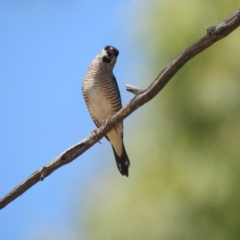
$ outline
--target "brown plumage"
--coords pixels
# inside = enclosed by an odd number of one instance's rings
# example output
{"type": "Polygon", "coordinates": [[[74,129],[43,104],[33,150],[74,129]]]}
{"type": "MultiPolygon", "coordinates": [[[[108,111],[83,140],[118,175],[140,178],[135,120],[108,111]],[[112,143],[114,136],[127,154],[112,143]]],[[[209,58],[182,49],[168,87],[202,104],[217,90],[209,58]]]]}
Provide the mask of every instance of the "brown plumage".
{"type": "MultiPolygon", "coordinates": [[[[111,46],[106,46],[95,58],[90,65],[87,72],[82,84],[82,90],[85,101],[88,109],[93,120],[97,127],[100,127],[106,120],[110,116],[114,114],[122,108],[120,92],[119,91],[115,76],[114,77],[113,71],[119,52],[117,49],[111,46]]],[[[128,170],[130,163],[123,142],[123,123],[121,122],[113,129],[107,134],[106,138],[111,142],[112,146],[118,169],[122,175],[128,176],[128,170]]]]}

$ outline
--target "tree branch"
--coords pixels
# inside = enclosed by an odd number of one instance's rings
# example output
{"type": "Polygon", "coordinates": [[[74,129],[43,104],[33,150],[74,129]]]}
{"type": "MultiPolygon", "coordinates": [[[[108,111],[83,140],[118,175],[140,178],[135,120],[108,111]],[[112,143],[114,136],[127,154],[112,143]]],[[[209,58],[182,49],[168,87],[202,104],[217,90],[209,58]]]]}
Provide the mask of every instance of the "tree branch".
{"type": "Polygon", "coordinates": [[[74,146],[66,150],[51,162],[35,172],[28,178],[16,187],[8,194],[0,200],[0,210],[22,194],[35,184],[43,179],[62,166],[71,162],[95,144],[100,139],[110,131],[115,125],[117,123],[123,120],[138,108],[146,103],[156,96],[177,72],[190,60],[198,54],[206,49],[216,42],[225,37],[235,30],[240,24],[240,10],[237,10],[236,12],[218,24],[207,29],[207,34],[197,41],[181,53],[166,66],[148,88],[144,90],[139,89],[130,85],[127,85],[127,90],[135,94],[135,97],[128,104],[112,117],[108,124],[97,129],[95,137],[90,136],[74,146]]]}

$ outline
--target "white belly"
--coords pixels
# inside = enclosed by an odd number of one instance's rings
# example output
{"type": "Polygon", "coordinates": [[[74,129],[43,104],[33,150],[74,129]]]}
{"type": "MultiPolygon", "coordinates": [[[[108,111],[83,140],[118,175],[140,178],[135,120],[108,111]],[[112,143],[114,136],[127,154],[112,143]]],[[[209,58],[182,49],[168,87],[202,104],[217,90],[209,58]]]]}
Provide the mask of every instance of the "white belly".
{"type": "Polygon", "coordinates": [[[115,113],[113,113],[111,103],[109,99],[106,99],[106,98],[100,90],[99,87],[92,87],[88,92],[88,97],[89,103],[88,107],[91,114],[93,118],[97,121],[99,125],[102,125],[104,120],[106,120],[108,116],[109,116],[115,113]]]}
{"type": "MultiPolygon", "coordinates": [[[[91,114],[91,115],[98,124],[99,126],[103,125],[105,121],[108,117],[116,113],[112,110],[112,106],[110,100],[106,98],[103,94],[101,90],[98,86],[91,86],[88,90],[88,108],[91,114]]],[[[118,155],[121,156],[122,152],[122,137],[123,125],[124,124],[120,123],[107,134],[108,137],[118,155]]]]}

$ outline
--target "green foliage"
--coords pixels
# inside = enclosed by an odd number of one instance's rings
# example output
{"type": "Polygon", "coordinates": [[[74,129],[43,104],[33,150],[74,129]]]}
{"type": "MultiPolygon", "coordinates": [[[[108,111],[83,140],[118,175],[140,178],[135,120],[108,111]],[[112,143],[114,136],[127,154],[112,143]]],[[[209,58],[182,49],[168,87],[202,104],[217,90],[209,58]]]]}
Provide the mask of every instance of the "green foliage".
{"type": "MultiPolygon", "coordinates": [[[[133,134],[130,154],[133,167],[130,171],[130,178],[126,181],[121,179],[117,182],[100,179],[103,193],[94,203],[90,214],[87,231],[90,239],[166,239],[170,240],[181,239],[240,239],[240,190],[239,186],[240,176],[240,64],[239,59],[240,51],[239,44],[240,34],[238,30],[195,58],[182,69],[170,82],[156,99],[145,108],[143,119],[137,131],[133,134]]],[[[237,1],[190,0],[182,1],[153,1],[149,17],[144,27],[145,37],[144,41],[149,43],[154,65],[145,65],[145,71],[156,74],[180,52],[203,35],[208,27],[217,23],[233,12],[239,7],[237,1]]]]}

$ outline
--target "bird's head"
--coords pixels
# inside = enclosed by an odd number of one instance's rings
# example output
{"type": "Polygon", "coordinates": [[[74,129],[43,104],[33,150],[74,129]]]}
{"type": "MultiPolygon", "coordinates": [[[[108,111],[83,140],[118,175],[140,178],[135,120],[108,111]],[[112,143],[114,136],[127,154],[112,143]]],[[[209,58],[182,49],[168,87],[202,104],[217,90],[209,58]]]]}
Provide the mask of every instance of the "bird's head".
{"type": "Polygon", "coordinates": [[[119,51],[115,48],[112,46],[108,45],[100,52],[100,56],[102,63],[106,66],[113,67],[115,65],[117,58],[119,54],[119,51]]]}

